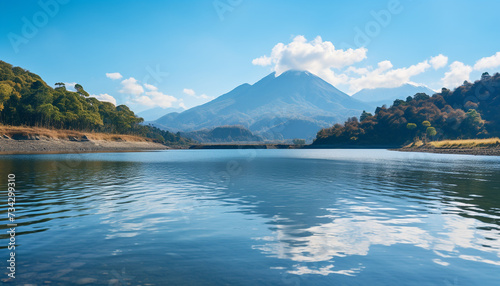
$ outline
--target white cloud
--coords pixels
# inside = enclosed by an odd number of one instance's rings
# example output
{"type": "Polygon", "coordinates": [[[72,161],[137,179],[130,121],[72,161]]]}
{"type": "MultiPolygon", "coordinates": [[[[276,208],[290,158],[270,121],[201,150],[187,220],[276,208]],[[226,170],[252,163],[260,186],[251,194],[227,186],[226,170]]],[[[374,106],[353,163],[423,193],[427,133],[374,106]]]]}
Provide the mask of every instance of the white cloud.
{"type": "Polygon", "coordinates": [[[144,89],[138,82],[135,78],[131,77],[127,79],[126,79],[121,82],[122,86],[122,89],[118,92],[122,93],[135,95],[137,96],[142,94],[143,92],[144,94],[144,89]]]}
{"type": "Polygon", "coordinates": [[[438,69],[446,66],[449,58],[441,54],[437,55],[439,56],[431,57],[431,59],[429,61],[433,68],[436,70],[438,69]]]}
{"type": "Polygon", "coordinates": [[[265,66],[274,65],[273,69],[277,76],[286,71],[291,69],[306,70],[319,76],[333,84],[343,83],[347,81],[348,77],[343,74],[337,74],[331,69],[340,69],[361,61],[365,59],[367,51],[365,48],[341,50],[343,49],[336,49],[334,45],[328,41],[323,41],[320,36],[316,37],[313,41],[309,41],[303,36],[296,36],[290,44],[277,43],[272,50],[270,56],[264,56],[254,59],[251,64],[265,66]]]}
{"type": "Polygon", "coordinates": [[[147,84],[143,85],[150,91],[146,91],[144,95],[141,95],[131,100],[137,103],[143,105],[150,107],[158,106],[164,108],[172,107],[173,102],[176,102],[178,99],[173,96],[165,94],[159,91],[157,87],[153,85],[147,84]]]}
{"type": "Polygon", "coordinates": [[[123,77],[120,73],[116,72],[114,73],[106,73],[106,77],[107,77],[114,80],[121,79],[123,77]]]}
{"type": "Polygon", "coordinates": [[[304,36],[296,36],[290,44],[279,43],[274,46],[270,54],[257,58],[252,61],[252,65],[267,66],[271,66],[278,76],[289,69],[306,70],[322,78],[333,85],[346,85],[350,92],[356,92],[364,88],[372,89],[382,87],[388,88],[401,86],[406,83],[410,83],[412,77],[423,73],[432,68],[436,70],[445,67],[448,62],[448,57],[441,54],[410,66],[398,68],[394,68],[392,63],[387,60],[379,62],[377,67],[365,66],[360,66],[360,62],[367,58],[367,49],[363,48],[355,49],[336,49],[334,45],[328,41],[324,41],[319,36],[312,41],[308,41],[304,36]]]}
{"type": "Polygon", "coordinates": [[[182,99],[179,99],[179,105],[178,103],[179,107],[180,107],[184,109],[184,110],[188,109],[184,103],[182,99]]]}
{"type": "Polygon", "coordinates": [[[483,71],[486,69],[490,69],[495,68],[500,66],[500,52],[498,52],[494,55],[489,57],[486,57],[482,58],[476,62],[474,66],[474,70],[478,70],[483,71]]]}
{"type": "Polygon", "coordinates": [[[257,58],[252,60],[252,64],[255,65],[263,66],[267,66],[272,64],[272,58],[268,57],[264,55],[264,56],[257,58]]]}
{"type": "Polygon", "coordinates": [[[184,88],[183,91],[184,94],[200,99],[213,99],[213,98],[205,94],[197,95],[195,91],[192,89],[190,89],[184,88]]]}
{"type": "Polygon", "coordinates": [[[122,88],[120,91],[122,93],[129,94],[133,96],[130,100],[137,104],[144,105],[149,107],[153,107],[158,106],[164,108],[172,107],[173,102],[179,101],[176,97],[169,95],[163,93],[159,91],[157,86],[145,83],[142,86],[135,78],[131,77],[126,79],[121,82],[122,88]]]}
{"type": "Polygon", "coordinates": [[[195,96],[195,91],[193,89],[189,89],[185,88],[183,89],[183,93],[184,93],[191,96],[195,96]]]}
{"type": "Polygon", "coordinates": [[[383,61],[378,63],[378,67],[374,69],[370,67],[361,69],[351,68],[347,70],[357,74],[361,77],[351,77],[348,83],[350,87],[350,91],[354,93],[364,88],[368,89],[379,88],[383,87],[388,88],[398,87],[406,83],[410,82],[411,77],[415,76],[424,72],[431,67],[428,60],[424,61],[408,67],[393,69],[393,64],[389,61],[383,61]]]}
{"type": "Polygon", "coordinates": [[[155,86],[150,84],[145,83],[144,86],[145,88],[149,90],[154,91],[158,90],[159,89],[155,86]]]}
{"type": "Polygon", "coordinates": [[[116,99],[112,96],[108,94],[104,93],[106,94],[92,95],[90,96],[93,97],[101,101],[108,102],[109,102],[115,105],[116,107],[117,103],[116,99]]]}
{"type": "Polygon", "coordinates": [[[454,88],[462,84],[465,80],[469,81],[470,79],[470,73],[472,72],[473,68],[470,66],[464,64],[464,63],[458,61],[454,61],[450,66],[450,67],[449,71],[445,73],[444,77],[442,79],[443,85],[448,88],[454,88]]]}

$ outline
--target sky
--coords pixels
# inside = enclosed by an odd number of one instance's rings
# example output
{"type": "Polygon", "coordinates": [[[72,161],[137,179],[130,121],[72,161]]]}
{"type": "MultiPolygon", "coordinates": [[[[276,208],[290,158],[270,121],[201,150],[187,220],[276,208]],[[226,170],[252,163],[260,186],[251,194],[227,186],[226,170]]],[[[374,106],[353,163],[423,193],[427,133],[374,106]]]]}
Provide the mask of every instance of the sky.
{"type": "Polygon", "coordinates": [[[289,69],[308,70],[350,95],[363,88],[396,87],[408,82],[439,90],[443,87],[454,88],[465,80],[474,81],[485,71],[492,73],[500,71],[500,30],[497,23],[500,1],[428,0],[381,0],[325,1],[247,0],[137,1],[53,0],[27,1],[5,0],[0,2],[0,60],[19,66],[38,74],[50,85],[60,82],[66,83],[69,90],[74,83],[80,83],[87,92],[100,99],[127,105],[137,112],[154,107],[190,108],[211,100],[244,83],[252,84],[272,72],[278,75],[289,69]]]}

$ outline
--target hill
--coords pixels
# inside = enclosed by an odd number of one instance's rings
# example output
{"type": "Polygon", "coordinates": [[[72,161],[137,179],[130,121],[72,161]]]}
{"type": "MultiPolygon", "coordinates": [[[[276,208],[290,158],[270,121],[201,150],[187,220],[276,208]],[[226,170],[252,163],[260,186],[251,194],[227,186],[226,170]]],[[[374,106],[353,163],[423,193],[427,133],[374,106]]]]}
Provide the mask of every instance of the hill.
{"type": "Polygon", "coordinates": [[[369,109],[368,105],[352,98],[318,77],[308,72],[291,70],[284,73],[277,77],[273,72],[253,85],[247,84],[242,84],[231,91],[209,102],[182,112],[169,114],[153,122],[155,126],[174,131],[195,131],[201,129],[209,129],[220,126],[231,125],[240,125],[265,138],[277,140],[299,138],[314,138],[317,130],[360,113],[363,109],[369,109]]]}
{"type": "Polygon", "coordinates": [[[152,138],[159,142],[181,144],[190,142],[176,134],[150,126],[144,126],[140,124],[144,120],[137,116],[125,105],[116,106],[108,102],[102,102],[90,96],[79,83],[75,85],[76,92],[68,91],[63,83],[56,83],[57,88],[52,88],[43,81],[41,77],[22,68],[13,66],[0,60],[0,123],[5,125],[18,126],[23,125],[49,128],[120,134],[128,134],[152,138]]]}
{"type": "Polygon", "coordinates": [[[263,141],[262,137],[254,135],[251,131],[241,126],[220,126],[222,127],[217,127],[210,130],[203,130],[195,131],[191,132],[181,133],[182,136],[198,141],[202,143],[209,143],[246,142],[258,142],[263,141]]]}
{"type": "Polygon", "coordinates": [[[443,88],[441,92],[431,96],[421,93],[408,97],[404,100],[396,100],[390,108],[378,107],[374,114],[363,113],[359,121],[356,117],[348,119],[343,125],[337,124],[332,127],[323,129],[318,133],[313,145],[400,145],[421,139],[425,142],[428,138],[433,140],[454,139],[485,138],[500,135],[500,73],[492,76],[484,72],[480,80],[473,83],[467,82],[453,91],[443,88]]]}

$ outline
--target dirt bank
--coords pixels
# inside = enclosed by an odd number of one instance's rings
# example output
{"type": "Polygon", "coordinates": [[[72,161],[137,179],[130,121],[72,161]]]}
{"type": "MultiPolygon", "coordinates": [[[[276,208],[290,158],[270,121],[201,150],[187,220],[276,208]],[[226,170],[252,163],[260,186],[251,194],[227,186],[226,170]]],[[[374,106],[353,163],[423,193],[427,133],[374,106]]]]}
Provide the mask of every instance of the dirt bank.
{"type": "Polygon", "coordinates": [[[99,133],[86,133],[70,130],[58,130],[30,127],[4,126],[0,126],[0,154],[20,154],[43,153],[71,153],[94,152],[120,152],[131,151],[162,150],[169,149],[169,147],[146,138],[136,136],[99,133]]]}

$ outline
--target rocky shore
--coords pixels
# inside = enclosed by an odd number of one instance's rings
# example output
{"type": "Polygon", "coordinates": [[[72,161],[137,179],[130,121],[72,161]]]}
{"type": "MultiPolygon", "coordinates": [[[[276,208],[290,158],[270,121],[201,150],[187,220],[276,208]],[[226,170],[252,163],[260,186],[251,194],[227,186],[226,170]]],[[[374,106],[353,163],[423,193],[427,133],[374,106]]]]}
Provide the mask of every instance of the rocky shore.
{"type": "Polygon", "coordinates": [[[49,138],[27,139],[18,139],[6,138],[3,135],[0,139],[0,154],[29,154],[52,153],[74,153],[97,152],[125,152],[136,151],[159,150],[169,149],[167,146],[157,143],[145,141],[141,142],[123,141],[91,140],[87,139],[82,140],[78,139],[55,139],[49,138]]]}

